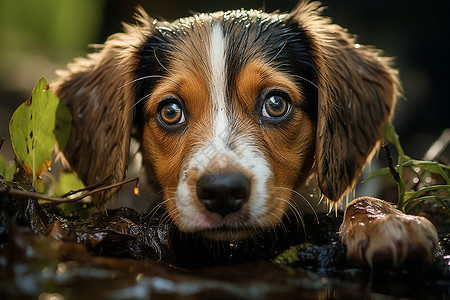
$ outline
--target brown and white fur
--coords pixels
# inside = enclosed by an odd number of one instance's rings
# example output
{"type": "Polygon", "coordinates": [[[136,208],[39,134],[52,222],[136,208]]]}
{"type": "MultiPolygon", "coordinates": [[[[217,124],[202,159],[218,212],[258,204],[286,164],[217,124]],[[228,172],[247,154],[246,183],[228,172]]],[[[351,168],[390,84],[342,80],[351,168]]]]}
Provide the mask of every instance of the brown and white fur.
{"type": "MultiPolygon", "coordinates": [[[[283,216],[290,208],[294,193],[315,170],[320,191],[331,202],[337,202],[354,186],[364,166],[379,146],[387,122],[391,119],[399,89],[397,73],[377,50],[359,44],[342,28],[320,14],[320,5],[315,2],[301,4],[290,13],[283,14],[241,10],[197,15],[172,22],[158,21],[150,18],[141,9],[136,26],[125,25],[125,33],[114,34],[100,48],[99,52],[74,62],[52,87],[73,113],[73,128],[66,154],[73,167],[87,184],[94,184],[106,178],[106,182],[116,182],[125,178],[131,132],[137,130],[147,168],[154,174],[163,194],[165,206],[173,221],[182,232],[197,232],[210,239],[233,240],[245,238],[256,232],[279,224],[283,216]]],[[[435,228],[426,219],[403,215],[382,201],[369,198],[355,200],[347,209],[345,220],[341,228],[341,237],[347,246],[349,259],[357,263],[371,265],[378,260],[387,260],[397,265],[416,253],[429,260],[438,242],[435,228]],[[371,219],[372,207],[381,211],[371,219]]],[[[115,191],[98,195],[93,201],[101,206],[115,191]]]]}

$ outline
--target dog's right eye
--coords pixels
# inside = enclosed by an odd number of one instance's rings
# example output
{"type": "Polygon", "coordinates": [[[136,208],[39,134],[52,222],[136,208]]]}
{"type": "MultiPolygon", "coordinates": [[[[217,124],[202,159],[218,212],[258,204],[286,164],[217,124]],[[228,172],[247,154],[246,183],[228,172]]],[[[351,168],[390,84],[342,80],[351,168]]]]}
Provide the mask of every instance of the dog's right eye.
{"type": "Polygon", "coordinates": [[[174,125],[181,124],[185,122],[185,115],[181,104],[179,100],[175,99],[168,99],[159,105],[158,112],[159,121],[165,125],[174,125]]]}

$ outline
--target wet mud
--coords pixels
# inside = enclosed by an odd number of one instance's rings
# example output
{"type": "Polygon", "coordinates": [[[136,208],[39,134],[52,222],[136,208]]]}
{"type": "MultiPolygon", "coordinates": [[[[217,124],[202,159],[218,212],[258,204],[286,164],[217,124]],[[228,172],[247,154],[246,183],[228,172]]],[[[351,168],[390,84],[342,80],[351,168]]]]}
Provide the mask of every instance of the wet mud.
{"type": "Polygon", "coordinates": [[[345,257],[345,247],[339,242],[337,232],[343,214],[333,215],[305,216],[303,225],[291,220],[275,231],[269,231],[245,241],[226,243],[211,242],[198,236],[182,234],[161,218],[152,218],[127,208],[97,212],[86,220],[63,217],[58,207],[52,204],[41,204],[31,199],[18,199],[0,194],[0,299],[364,299],[390,299],[401,298],[424,299],[447,299],[450,294],[450,239],[447,235],[450,230],[449,217],[431,209],[425,212],[431,220],[435,217],[441,240],[441,248],[432,265],[416,265],[397,270],[375,270],[348,268],[345,257]]]}

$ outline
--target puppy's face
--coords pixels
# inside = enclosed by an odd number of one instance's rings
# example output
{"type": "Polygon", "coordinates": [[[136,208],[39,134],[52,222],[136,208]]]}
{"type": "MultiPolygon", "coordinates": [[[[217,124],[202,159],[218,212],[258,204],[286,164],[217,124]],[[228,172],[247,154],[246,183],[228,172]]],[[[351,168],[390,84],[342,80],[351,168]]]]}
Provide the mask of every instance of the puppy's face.
{"type": "MultiPolygon", "coordinates": [[[[124,179],[126,169],[134,107],[136,124],[140,131],[144,156],[162,189],[167,210],[177,226],[184,232],[199,232],[210,238],[223,240],[244,238],[253,232],[278,224],[291,203],[292,189],[301,184],[314,166],[320,190],[328,200],[336,202],[352,187],[383,135],[386,122],[390,119],[398,92],[396,73],[378,52],[355,43],[345,30],[320,16],[318,2],[301,4],[288,15],[269,14],[258,11],[233,11],[198,15],[171,23],[152,20],[143,13],[139,25],[126,27],[126,32],[114,35],[107,41],[101,51],[71,65],[54,85],[54,90],[72,111],[73,129],[65,154],[86,184],[94,184],[103,178],[112,183],[124,179]]],[[[94,196],[94,202],[99,206],[111,197],[111,191],[94,196]]]]}
{"type": "Polygon", "coordinates": [[[221,13],[183,20],[178,23],[158,26],[147,45],[140,50],[142,65],[137,71],[138,78],[161,76],[149,86],[142,85],[138,98],[148,98],[144,104],[143,147],[145,157],[149,160],[162,187],[167,208],[177,226],[184,232],[202,232],[205,236],[218,239],[231,239],[242,238],[258,228],[273,226],[281,220],[290,201],[291,189],[310,172],[315,145],[317,98],[315,70],[305,33],[282,21],[283,16],[241,11],[226,14],[221,13]]]}

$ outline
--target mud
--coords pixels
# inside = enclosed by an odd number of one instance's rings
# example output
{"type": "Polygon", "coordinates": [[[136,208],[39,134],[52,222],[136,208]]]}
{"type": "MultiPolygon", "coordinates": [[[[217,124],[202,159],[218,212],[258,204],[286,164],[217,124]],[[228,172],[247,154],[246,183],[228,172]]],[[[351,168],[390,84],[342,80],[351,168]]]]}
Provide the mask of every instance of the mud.
{"type": "MultiPolygon", "coordinates": [[[[87,220],[63,218],[57,206],[49,204],[42,205],[31,199],[16,199],[0,194],[0,299],[94,299],[294,299],[342,299],[373,298],[382,299],[401,298],[424,299],[444,299],[450,296],[450,249],[448,216],[438,216],[442,247],[433,264],[417,266],[399,270],[380,270],[354,269],[346,267],[345,248],[338,240],[337,232],[342,216],[305,216],[304,225],[286,221],[286,227],[264,233],[247,241],[231,243],[214,243],[193,235],[184,235],[159,218],[150,218],[127,208],[97,212],[87,220]],[[293,252],[296,260],[288,259],[293,252]],[[283,252],[287,248],[291,253],[283,252]]],[[[433,217],[440,214],[432,210],[428,213],[433,217]]]]}

